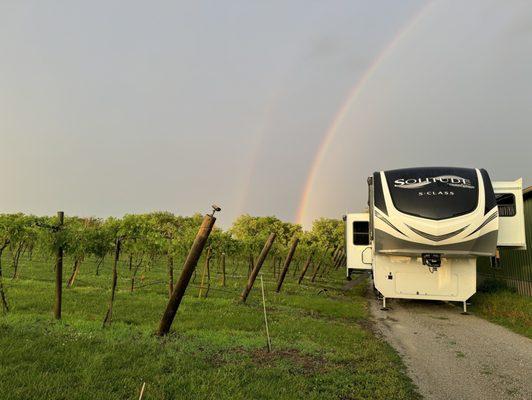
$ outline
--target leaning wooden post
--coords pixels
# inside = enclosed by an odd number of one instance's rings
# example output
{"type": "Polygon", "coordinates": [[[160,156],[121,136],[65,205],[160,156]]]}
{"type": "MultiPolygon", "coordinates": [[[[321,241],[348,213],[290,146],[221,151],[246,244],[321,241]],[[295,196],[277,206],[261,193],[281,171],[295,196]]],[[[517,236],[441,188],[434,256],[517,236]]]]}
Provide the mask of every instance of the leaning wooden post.
{"type": "Polygon", "coordinates": [[[333,268],[336,269],[337,269],[341,259],[341,250],[340,252],[339,250],[338,255],[333,261],[333,268]]]}
{"type": "Polygon", "coordinates": [[[56,255],[55,295],[54,312],[54,319],[61,319],[62,303],[62,286],[63,264],[63,246],[61,242],[63,239],[61,233],[63,227],[64,219],[64,212],[60,210],[57,214],[58,220],[58,233],[55,234],[59,236],[59,240],[60,240],[56,255]]]}
{"type": "Polygon", "coordinates": [[[323,277],[331,271],[332,267],[329,263],[326,262],[324,267],[319,275],[319,278],[321,278],[323,277]]]}
{"type": "Polygon", "coordinates": [[[346,255],[345,252],[340,263],[339,267],[343,266],[341,265],[346,265],[347,259],[346,260],[346,255]]]}
{"type": "Polygon", "coordinates": [[[331,258],[334,259],[336,254],[336,252],[339,248],[341,246],[337,245],[334,245],[334,246],[331,252],[331,258]]]}
{"type": "Polygon", "coordinates": [[[103,326],[111,324],[112,318],[113,305],[116,291],[117,283],[117,271],[121,246],[121,239],[117,237],[115,244],[115,251],[113,267],[112,276],[111,298],[110,299],[109,307],[103,322],[103,326]]]}
{"type": "Polygon", "coordinates": [[[312,258],[314,253],[314,251],[312,251],[307,260],[304,266],[301,274],[298,280],[298,284],[301,284],[302,281],[311,263],[312,258]]]}
{"type": "Polygon", "coordinates": [[[312,278],[311,277],[311,282],[315,282],[315,280],[320,269],[323,260],[321,257],[318,263],[315,268],[312,278]]]}
{"type": "Polygon", "coordinates": [[[225,253],[222,253],[221,256],[221,260],[222,278],[222,286],[225,287],[226,285],[226,264],[225,253]]]}
{"type": "Polygon", "coordinates": [[[295,263],[295,267],[293,269],[293,276],[294,278],[299,270],[300,261],[298,261],[295,263]]]}
{"type": "Polygon", "coordinates": [[[276,233],[271,233],[268,238],[264,246],[254,267],[250,275],[246,286],[242,292],[240,296],[240,301],[245,302],[252,288],[256,278],[271,248],[276,237],[276,233]]]}
{"type": "Polygon", "coordinates": [[[340,253],[340,255],[337,260],[335,266],[335,270],[337,270],[342,263],[344,259],[345,255],[344,251],[342,250],[340,253]]]}
{"type": "Polygon", "coordinates": [[[341,253],[341,249],[340,246],[338,246],[333,254],[333,264],[336,265],[336,263],[337,263],[341,253]]]}
{"type": "Polygon", "coordinates": [[[198,232],[184,264],[182,272],[178,281],[175,286],[164,313],[162,317],[156,335],[161,336],[167,335],[169,331],[190,280],[193,272],[195,269],[204,247],[215,223],[216,219],[213,215],[206,215],[198,232]]]}
{"type": "Polygon", "coordinates": [[[294,254],[296,249],[299,242],[299,238],[296,237],[293,241],[291,247],[284,264],[283,269],[281,272],[277,286],[276,291],[278,293],[280,292],[286,275],[294,254]]]}
{"type": "MultiPolygon", "coordinates": [[[[324,267],[319,275],[320,278],[324,276],[332,267],[325,259],[325,265],[324,267]]],[[[329,248],[329,245],[325,250],[322,256],[322,260],[323,258],[327,258],[326,256],[328,252],[329,248]]]]}

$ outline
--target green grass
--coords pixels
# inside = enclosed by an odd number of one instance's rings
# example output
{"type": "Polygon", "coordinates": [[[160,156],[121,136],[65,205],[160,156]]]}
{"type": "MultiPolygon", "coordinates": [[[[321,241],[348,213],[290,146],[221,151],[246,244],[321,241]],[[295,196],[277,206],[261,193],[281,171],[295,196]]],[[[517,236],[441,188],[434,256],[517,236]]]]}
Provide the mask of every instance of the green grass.
{"type": "Polygon", "coordinates": [[[532,339],[532,297],[520,295],[507,289],[499,289],[491,292],[479,292],[475,294],[471,301],[472,304],[471,311],[493,322],[504,326],[513,331],[532,339]]]}
{"type": "MultiPolygon", "coordinates": [[[[228,287],[220,288],[219,277],[214,275],[208,299],[198,299],[199,274],[190,287],[174,322],[172,333],[164,339],[153,336],[167,300],[164,266],[156,265],[144,273],[144,279],[133,293],[129,292],[129,270],[121,264],[119,285],[111,327],[101,328],[108,301],[110,281],[110,265],[106,263],[100,276],[95,276],[93,262],[85,262],[74,288],[64,290],[63,319],[59,322],[53,320],[51,314],[53,299],[53,273],[50,261],[33,262],[23,261],[20,280],[4,279],[11,308],[8,314],[0,318],[0,399],[137,399],[142,382],[146,382],[145,399],[414,399],[419,397],[398,356],[390,347],[366,328],[368,312],[364,283],[348,292],[342,290],[341,274],[322,282],[298,286],[289,272],[282,294],[274,294],[275,282],[268,265],[264,272],[269,322],[273,351],[267,353],[262,306],[258,281],[245,305],[236,302],[245,278],[228,277],[228,287]]],[[[65,263],[65,281],[71,265],[65,263]]],[[[9,267],[3,270],[8,278],[11,271],[9,267]]]]}

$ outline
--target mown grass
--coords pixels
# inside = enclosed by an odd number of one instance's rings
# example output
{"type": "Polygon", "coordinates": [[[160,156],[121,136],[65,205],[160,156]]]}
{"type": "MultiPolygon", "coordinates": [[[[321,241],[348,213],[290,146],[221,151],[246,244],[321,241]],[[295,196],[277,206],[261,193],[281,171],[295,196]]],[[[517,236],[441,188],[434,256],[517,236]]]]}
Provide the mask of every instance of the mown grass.
{"type": "MultiPolygon", "coordinates": [[[[129,292],[129,272],[123,263],[120,267],[120,278],[111,327],[101,328],[109,297],[110,264],[106,263],[100,276],[95,276],[93,263],[85,262],[74,288],[64,289],[63,320],[58,322],[52,319],[53,287],[53,263],[46,260],[29,262],[25,260],[20,268],[21,276],[18,280],[4,279],[11,308],[7,315],[0,317],[0,399],[137,399],[142,383],[146,382],[145,399],[418,399],[414,386],[406,376],[402,361],[391,348],[365,328],[368,311],[363,284],[350,291],[342,291],[341,274],[313,284],[306,282],[299,286],[290,272],[281,294],[274,294],[275,281],[268,266],[264,270],[268,315],[273,351],[267,353],[262,306],[258,281],[246,305],[236,302],[246,277],[229,276],[226,288],[219,286],[219,277],[214,274],[208,299],[198,299],[199,274],[188,290],[169,336],[161,339],[153,335],[167,300],[164,265],[155,265],[143,274],[134,293],[129,292]]],[[[9,267],[4,269],[6,277],[10,272],[9,267]]],[[[69,272],[66,260],[65,275],[69,272]]]]}
{"type": "Polygon", "coordinates": [[[532,298],[518,294],[508,289],[498,288],[491,291],[485,292],[479,292],[474,295],[471,301],[472,304],[471,311],[493,322],[504,326],[513,331],[532,339],[532,298]]]}

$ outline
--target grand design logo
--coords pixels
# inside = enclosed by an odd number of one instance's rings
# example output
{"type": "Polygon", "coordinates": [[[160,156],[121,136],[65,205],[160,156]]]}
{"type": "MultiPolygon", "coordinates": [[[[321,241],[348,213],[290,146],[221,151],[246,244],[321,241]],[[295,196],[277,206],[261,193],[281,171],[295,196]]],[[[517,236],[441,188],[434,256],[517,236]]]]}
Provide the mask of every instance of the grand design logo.
{"type": "Polygon", "coordinates": [[[472,189],[476,188],[470,183],[472,182],[468,179],[466,179],[459,176],[451,175],[442,175],[442,176],[423,178],[396,179],[394,182],[394,186],[398,188],[407,189],[418,189],[430,185],[434,183],[440,183],[445,184],[452,187],[472,189]]]}

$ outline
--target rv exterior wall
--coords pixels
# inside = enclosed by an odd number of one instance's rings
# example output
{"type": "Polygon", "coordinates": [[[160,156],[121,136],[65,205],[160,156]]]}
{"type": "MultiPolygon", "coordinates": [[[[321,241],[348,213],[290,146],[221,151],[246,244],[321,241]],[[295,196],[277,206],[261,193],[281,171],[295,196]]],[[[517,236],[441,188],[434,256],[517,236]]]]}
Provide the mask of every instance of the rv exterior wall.
{"type": "Polygon", "coordinates": [[[436,300],[461,301],[466,301],[476,292],[476,271],[475,267],[476,259],[472,257],[442,259],[441,267],[432,272],[428,267],[422,264],[421,257],[402,257],[377,254],[375,260],[374,281],[376,289],[385,297],[396,298],[436,300]]]}

